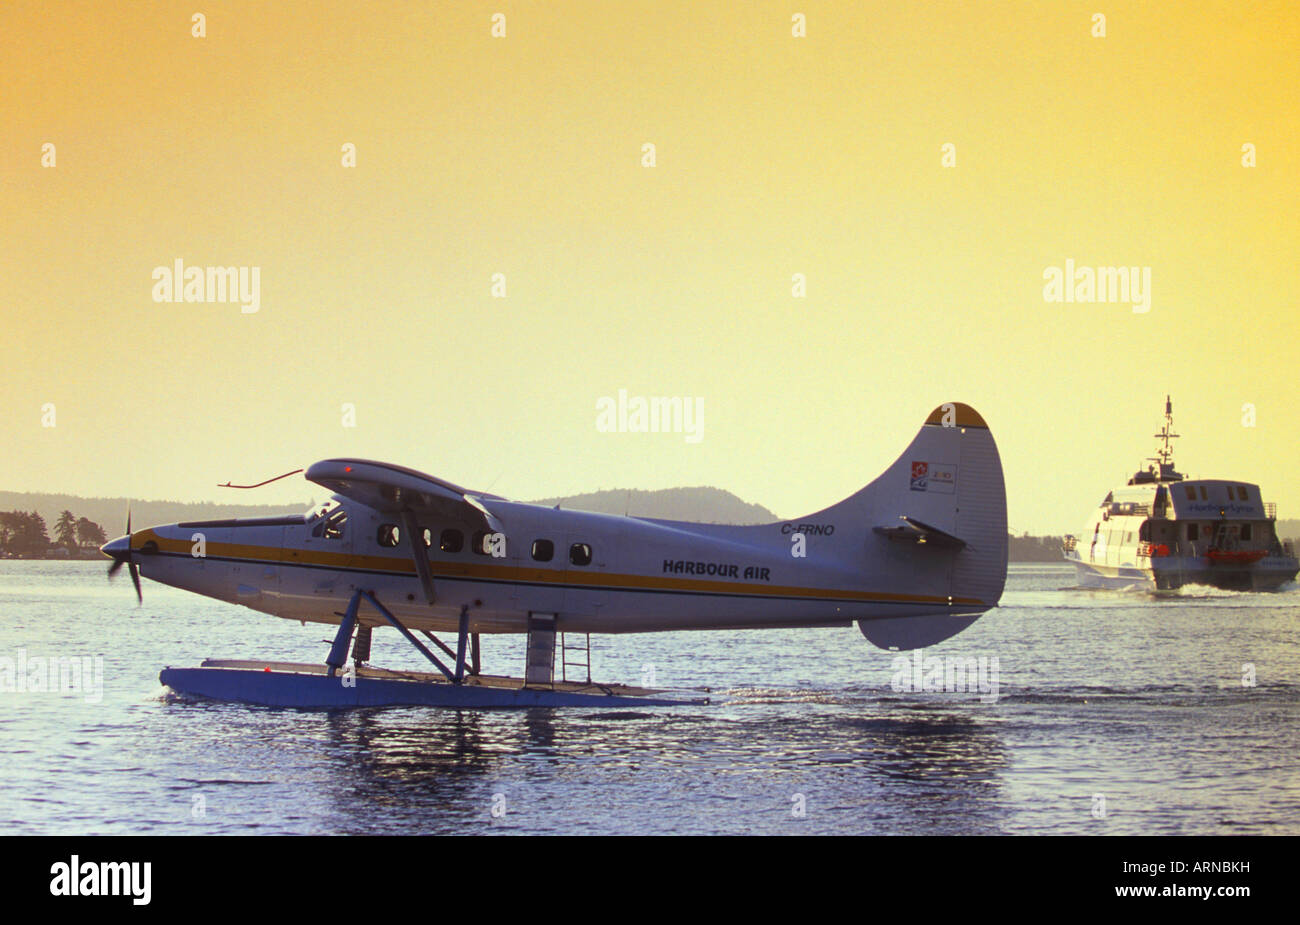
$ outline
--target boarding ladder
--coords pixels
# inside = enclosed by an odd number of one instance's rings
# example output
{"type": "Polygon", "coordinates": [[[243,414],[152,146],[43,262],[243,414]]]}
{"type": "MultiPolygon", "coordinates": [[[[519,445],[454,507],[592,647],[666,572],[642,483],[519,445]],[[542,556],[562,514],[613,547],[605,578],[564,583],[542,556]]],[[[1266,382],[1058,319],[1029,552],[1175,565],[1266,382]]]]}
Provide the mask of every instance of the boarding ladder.
{"type": "Polygon", "coordinates": [[[591,684],[590,649],[590,633],[575,634],[567,634],[560,632],[560,649],[562,676],[562,680],[567,681],[567,668],[572,667],[585,669],[585,682],[591,684]],[[567,644],[567,635],[581,636],[582,643],[567,644]],[[570,653],[574,653],[574,658],[570,659],[570,653]]]}

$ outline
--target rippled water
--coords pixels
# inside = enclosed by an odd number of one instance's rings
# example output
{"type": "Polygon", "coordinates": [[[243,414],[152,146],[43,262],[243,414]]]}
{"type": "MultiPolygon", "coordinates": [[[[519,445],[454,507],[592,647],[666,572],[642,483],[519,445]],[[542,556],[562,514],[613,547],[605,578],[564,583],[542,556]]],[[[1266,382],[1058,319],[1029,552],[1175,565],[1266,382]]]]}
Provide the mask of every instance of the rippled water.
{"type": "MultiPolygon", "coordinates": [[[[8,833],[921,833],[1300,833],[1300,589],[1263,596],[1195,589],[1171,596],[1075,590],[1068,566],[1014,566],[1002,607],[927,655],[998,659],[996,700],[984,693],[895,692],[894,656],[868,645],[855,628],[602,637],[593,640],[596,679],[640,684],[648,664],[662,686],[710,686],[720,703],[622,713],[578,709],[464,712],[419,708],[318,712],[258,708],[170,699],[156,678],[163,665],[194,665],[207,656],[323,661],[331,628],[290,623],[146,582],[144,607],[137,609],[128,580],[108,585],[100,563],[0,562],[0,657],[103,656],[102,700],[80,693],[0,692],[0,816],[8,833]],[[1247,664],[1254,666],[1255,687],[1242,685],[1247,664]]],[[[510,674],[522,669],[522,639],[487,638],[485,669],[510,674]]],[[[375,663],[420,668],[420,657],[391,632],[375,634],[375,663]]]]}

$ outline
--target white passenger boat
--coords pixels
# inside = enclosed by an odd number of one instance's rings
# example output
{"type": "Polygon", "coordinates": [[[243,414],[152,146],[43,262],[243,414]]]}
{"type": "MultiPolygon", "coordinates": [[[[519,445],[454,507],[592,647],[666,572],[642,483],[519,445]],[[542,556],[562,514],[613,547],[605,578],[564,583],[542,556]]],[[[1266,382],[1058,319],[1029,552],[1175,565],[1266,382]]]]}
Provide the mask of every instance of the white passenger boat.
{"type": "Polygon", "coordinates": [[[1162,442],[1148,469],[1137,471],[1127,484],[1108,493],[1079,537],[1065,536],[1064,558],[1075,565],[1081,587],[1170,589],[1196,584],[1235,590],[1274,590],[1295,578],[1300,567],[1289,543],[1283,544],[1276,534],[1276,504],[1262,502],[1259,485],[1236,480],[1190,479],[1175,470],[1170,442],[1179,435],[1172,432],[1172,404],[1167,396],[1164,428],[1156,437],[1162,442]]]}

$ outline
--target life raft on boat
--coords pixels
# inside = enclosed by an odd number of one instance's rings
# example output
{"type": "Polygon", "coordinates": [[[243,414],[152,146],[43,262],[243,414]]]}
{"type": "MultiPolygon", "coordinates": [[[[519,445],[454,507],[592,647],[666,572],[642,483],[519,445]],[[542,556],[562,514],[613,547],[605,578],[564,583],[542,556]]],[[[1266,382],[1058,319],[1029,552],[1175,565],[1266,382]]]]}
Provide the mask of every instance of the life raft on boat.
{"type": "Polygon", "coordinates": [[[1215,564],[1242,565],[1251,564],[1263,558],[1266,554],[1266,550],[1233,550],[1210,548],[1206,554],[1215,564]]]}

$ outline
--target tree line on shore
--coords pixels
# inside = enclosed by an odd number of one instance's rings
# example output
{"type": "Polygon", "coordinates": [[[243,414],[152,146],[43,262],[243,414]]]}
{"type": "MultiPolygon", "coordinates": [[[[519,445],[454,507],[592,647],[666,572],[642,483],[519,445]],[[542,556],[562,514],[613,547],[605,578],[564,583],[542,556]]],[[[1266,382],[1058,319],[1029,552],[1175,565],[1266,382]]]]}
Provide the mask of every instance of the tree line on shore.
{"type": "Polygon", "coordinates": [[[99,546],[108,541],[102,526],[84,517],[77,518],[70,510],[64,510],[56,521],[52,540],[45,520],[37,511],[0,511],[0,558],[97,558],[99,546]]]}
{"type": "Polygon", "coordinates": [[[1033,536],[1025,533],[1020,536],[1008,534],[1008,561],[1013,562],[1060,562],[1063,558],[1063,536],[1033,536]]]}

